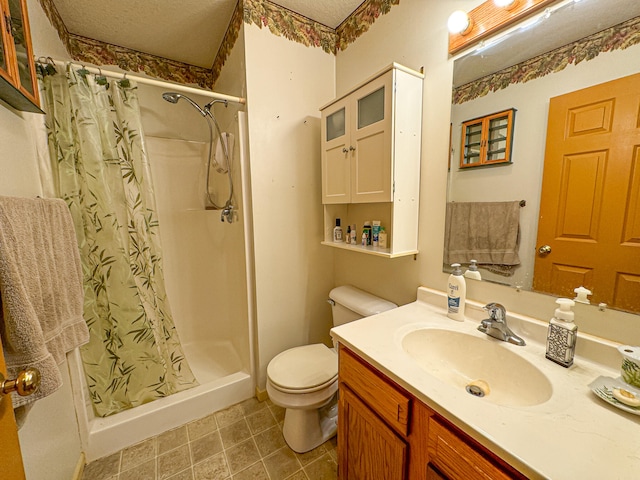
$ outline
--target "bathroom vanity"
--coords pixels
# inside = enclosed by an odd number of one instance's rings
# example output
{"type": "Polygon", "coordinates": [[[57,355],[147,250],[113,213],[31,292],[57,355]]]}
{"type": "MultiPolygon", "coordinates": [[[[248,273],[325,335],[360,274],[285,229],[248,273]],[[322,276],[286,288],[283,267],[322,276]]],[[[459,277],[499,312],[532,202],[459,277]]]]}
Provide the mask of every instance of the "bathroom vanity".
{"type": "Polygon", "coordinates": [[[524,479],[525,477],[435,412],[424,403],[381,373],[345,347],[340,347],[339,453],[339,470],[341,479],[377,478],[402,479],[454,479],[459,478],[524,479]]]}
{"type": "Polygon", "coordinates": [[[479,332],[477,327],[486,315],[478,302],[468,301],[466,322],[455,322],[447,318],[444,293],[420,287],[417,302],[335,328],[331,334],[340,344],[340,388],[338,441],[340,478],[466,479],[551,478],[555,480],[601,478],[634,479],[640,469],[640,416],[617,409],[596,396],[588,386],[600,376],[619,377],[620,358],[615,343],[586,335],[580,336],[575,364],[568,369],[544,359],[544,342],[547,323],[508,312],[509,326],[527,341],[525,347],[507,344],[479,332]],[[472,396],[464,389],[469,380],[485,380],[489,388],[485,397],[472,396]]]}

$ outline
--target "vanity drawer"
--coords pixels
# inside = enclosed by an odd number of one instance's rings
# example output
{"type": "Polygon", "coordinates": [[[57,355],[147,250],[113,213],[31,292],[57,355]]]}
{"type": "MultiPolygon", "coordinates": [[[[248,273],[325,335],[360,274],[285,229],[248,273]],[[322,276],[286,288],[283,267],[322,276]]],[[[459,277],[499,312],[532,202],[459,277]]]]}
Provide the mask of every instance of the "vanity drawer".
{"type": "Polygon", "coordinates": [[[449,478],[479,479],[490,480],[505,480],[523,477],[517,474],[512,475],[508,474],[469,444],[463,439],[439,421],[436,417],[432,416],[429,420],[428,433],[428,445],[429,463],[434,465],[449,478]]]}
{"type": "Polygon", "coordinates": [[[339,380],[347,385],[373,410],[381,417],[395,430],[403,436],[408,436],[409,413],[412,399],[393,385],[386,379],[361,362],[354,354],[340,345],[339,356],[339,380]]]}

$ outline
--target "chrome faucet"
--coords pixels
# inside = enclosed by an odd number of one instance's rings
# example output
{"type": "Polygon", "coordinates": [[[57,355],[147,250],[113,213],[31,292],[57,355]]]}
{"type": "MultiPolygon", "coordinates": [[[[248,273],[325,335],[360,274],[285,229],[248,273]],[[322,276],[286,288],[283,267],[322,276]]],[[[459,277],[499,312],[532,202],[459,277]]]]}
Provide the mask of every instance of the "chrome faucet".
{"type": "Polygon", "coordinates": [[[489,303],[482,308],[488,312],[490,318],[482,320],[481,324],[478,326],[478,330],[494,338],[520,346],[524,346],[525,342],[523,339],[512,332],[507,325],[506,320],[506,311],[505,307],[497,303],[489,303]]]}

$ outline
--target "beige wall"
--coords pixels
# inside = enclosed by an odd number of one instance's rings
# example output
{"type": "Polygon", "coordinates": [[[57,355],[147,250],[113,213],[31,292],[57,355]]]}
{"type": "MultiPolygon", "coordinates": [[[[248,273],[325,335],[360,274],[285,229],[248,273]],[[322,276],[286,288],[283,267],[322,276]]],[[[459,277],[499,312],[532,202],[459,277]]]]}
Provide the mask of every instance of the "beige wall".
{"type": "MultiPolygon", "coordinates": [[[[336,57],[336,86],[338,94],[348,91],[350,87],[393,61],[415,69],[425,66],[424,102],[419,241],[419,254],[416,261],[407,258],[387,260],[341,252],[336,253],[335,284],[350,283],[402,304],[415,300],[417,286],[421,285],[444,290],[447,275],[442,273],[445,204],[446,200],[447,166],[453,60],[448,57],[446,24],[449,15],[456,9],[471,10],[482,1],[403,0],[388,13],[379,18],[369,31],[336,57]]],[[[481,301],[499,301],[509,309],[544,319],[549,318],[555,309],[554,297],[526,292],[483,282],[468,282],[467,297],[481,301]]],[[[638,316],[614,311],[600,312],[594,307],[580,306],[576,306],[576,323],[582,331],[625,343],[640,344],[640,330],[637,326],[638,316]]]]}
{"type": "Polygon", "coordinates": [[[323,228],[320,181],[320,134],[319,107],[334,97],[334,57],[317,48],[310,48],[271,34],[268,29],[245,24],[246,66],[255,261],[258,357],[258,387],[264,388],[267,363],[277,354],[290,347],[329,340],[330,309],[325,300],[333,284],[332,251],[320,245],[323,228]]]}

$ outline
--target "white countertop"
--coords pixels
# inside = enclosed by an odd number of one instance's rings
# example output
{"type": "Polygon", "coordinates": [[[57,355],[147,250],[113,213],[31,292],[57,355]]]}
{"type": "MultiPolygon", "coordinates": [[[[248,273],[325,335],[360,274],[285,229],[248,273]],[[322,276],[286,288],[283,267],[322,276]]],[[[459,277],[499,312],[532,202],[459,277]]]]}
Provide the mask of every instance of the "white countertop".
{"type": "Polygon", "coordinates": [[[618,344],[592,336],[579,334],[576,357],[572,366],[565,368],[545,359],[546,322],[508,312],[508,326],[527,341],[527,346],[517,346],[491,338],[477,330],[480,320],[487,317],[477,302],[467,301],[466,322],[457,322],[446,317],[446,298],[445,293],[419,287],[417,302],[337,327],[331,330],[333,338],[346,346],[454,424],[530,478],[547,478],[555,480],[616,479],[640,480],[640,416],[615,408],[596,396],[589,387],[590,382],[602,375],[618,379],[622,359],[616,349],[618,344]],[[401,345],[403,336],[411,330],[434,327],[462,332],[497,343],[497,347],[510,349],[536,366],[551,381],[553,392],[549,401],[534,406],[516,407],[496,405],[486,398],[478,398],[429,374],[410,358],[401,345]]]}

